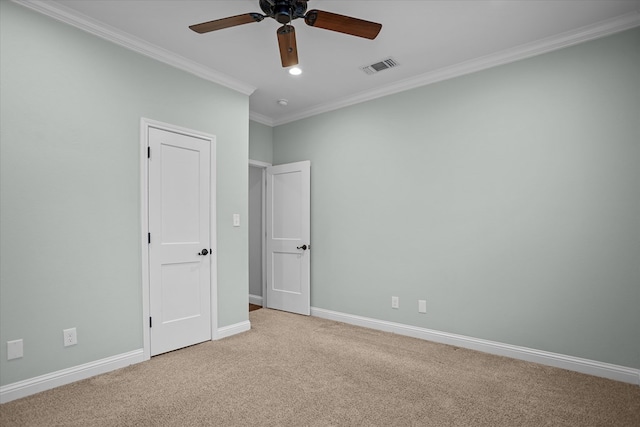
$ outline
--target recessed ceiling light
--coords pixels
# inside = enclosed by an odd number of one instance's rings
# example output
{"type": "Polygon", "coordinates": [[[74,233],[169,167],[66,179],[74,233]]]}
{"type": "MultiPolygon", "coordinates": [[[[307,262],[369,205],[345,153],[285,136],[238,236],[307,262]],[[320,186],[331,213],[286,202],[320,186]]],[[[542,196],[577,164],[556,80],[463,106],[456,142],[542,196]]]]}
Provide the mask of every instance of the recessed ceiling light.
{"type": "Polygon", "coordinates": [[[278,101],[277,99],[277,104],[284,107],[288,105],[288,100],[286,99],[279,99],[278,101]]]}
{"type": "Polygon", "coordinates": [[[302,70],[298,67],[293,67],[289,69],[289,74],[294,75],[296,76],[301,74],[302,72],[302,70]]]}

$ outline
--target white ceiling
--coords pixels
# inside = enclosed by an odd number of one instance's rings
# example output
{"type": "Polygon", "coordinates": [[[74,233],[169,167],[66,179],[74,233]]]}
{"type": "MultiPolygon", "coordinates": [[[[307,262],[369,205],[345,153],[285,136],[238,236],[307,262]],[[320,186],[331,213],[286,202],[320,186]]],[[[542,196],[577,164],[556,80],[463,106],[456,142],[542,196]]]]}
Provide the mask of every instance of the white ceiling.
{"type": "Polygon", "coordinates": [[[382,23],[383,27],[377,39],[372,41],[308,26],[300,19],[294,21],[302,76],[291,76],[281,67],[276,32],[280,24],[271,19],[200,35],[187,28],[192,24],[250,12],[262,12],[256,0],[211,1],[165,0],[93,0],[17,1],[101,36],[250,95],[251,118],[266,124],[276,125],[380,96],[537,54],[640,25],[640,0],[547,0],[387,1],[381,0],[355,1],[309,0],[308,9],[318,9],[382,23]],[[391,56],[401,65],[373,75],[367,75],[359,68],[376,62],[391,56]],[[287,107],[279,106],[276,101],[282,97],[290,101],[287,107]]]}

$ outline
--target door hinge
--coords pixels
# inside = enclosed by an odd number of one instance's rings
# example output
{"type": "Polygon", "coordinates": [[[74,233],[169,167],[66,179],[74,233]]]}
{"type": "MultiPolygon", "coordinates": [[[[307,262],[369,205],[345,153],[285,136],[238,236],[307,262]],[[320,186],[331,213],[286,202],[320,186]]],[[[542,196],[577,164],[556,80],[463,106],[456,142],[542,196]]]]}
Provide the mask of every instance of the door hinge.
{"type": "Polygon", "coordinates": [[[149,160],[151,156],[151,149],[152,148],[148,147],[148,156],[149,160]]]}
{"type": "Polygon", "coordinates": [[[149,317],[149,327],[152,328],[152,317],[149,317]]]}
{"type": "Polygon", "coordinates": [[[148,233],[148,244],[152,243],[151,242],[151,235],[152,234],[148,233]]]}

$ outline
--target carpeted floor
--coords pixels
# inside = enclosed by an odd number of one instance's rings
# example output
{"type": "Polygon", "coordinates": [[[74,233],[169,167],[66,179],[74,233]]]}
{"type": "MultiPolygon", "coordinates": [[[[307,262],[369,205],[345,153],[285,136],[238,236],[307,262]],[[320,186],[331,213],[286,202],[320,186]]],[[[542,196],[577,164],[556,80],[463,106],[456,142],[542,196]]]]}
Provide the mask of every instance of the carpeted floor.
{"type": "Polygon", "coordinates": [[[0,405],[0,423],[3,427],[16,426],[381,426],[595,426],[640,427],[640,387],[563,370],[319,319],[265,309],[250,312],[252,331],[214,342],[209,342],[155,357],[149,361],[22,399],[0,405]]]}

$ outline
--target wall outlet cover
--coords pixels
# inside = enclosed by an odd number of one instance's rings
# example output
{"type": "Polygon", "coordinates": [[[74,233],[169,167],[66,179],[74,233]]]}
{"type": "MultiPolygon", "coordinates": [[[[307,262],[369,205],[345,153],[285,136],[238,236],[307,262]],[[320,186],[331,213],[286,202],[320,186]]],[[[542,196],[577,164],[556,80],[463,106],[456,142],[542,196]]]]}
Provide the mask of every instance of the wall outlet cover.
{"type": "Polygon", "coordinates": [[[76,328],[69,328],[71,329],[67,329],[63,330],[63,334],[64,344],[65,347],[75,345],[77,344],[77,337],[76,328]]]}

